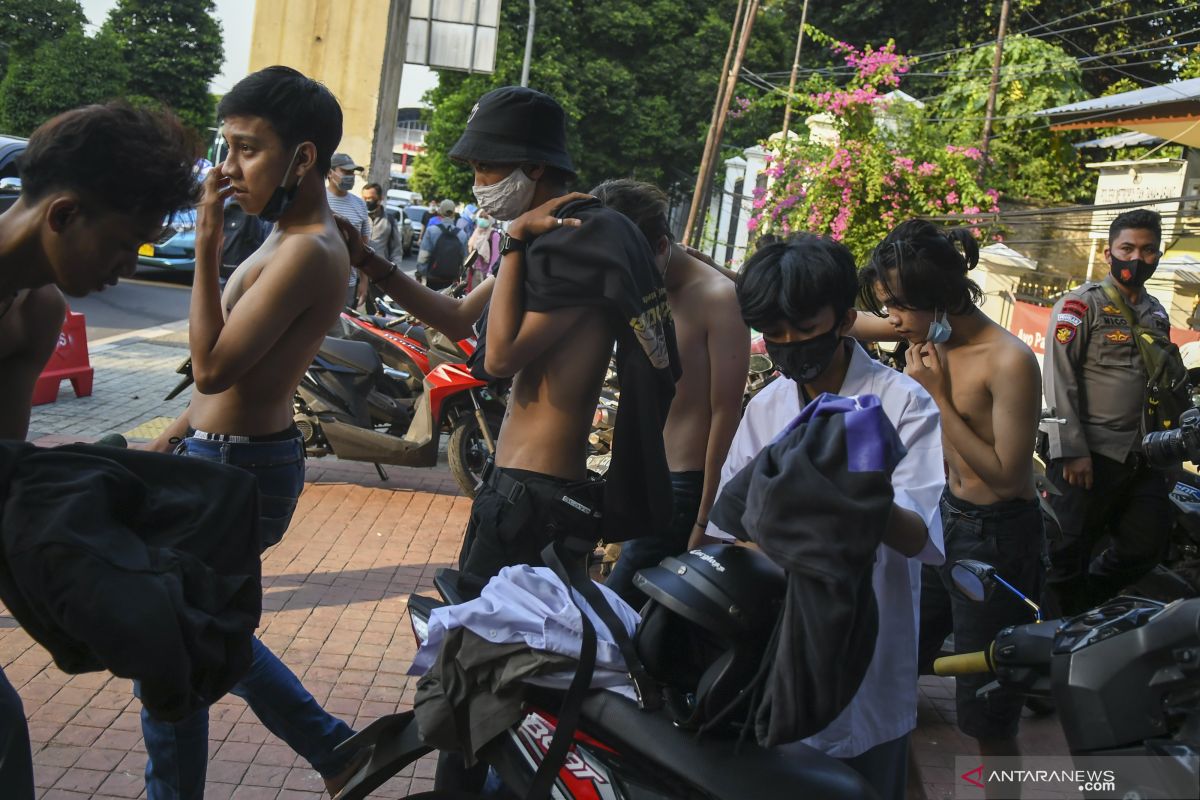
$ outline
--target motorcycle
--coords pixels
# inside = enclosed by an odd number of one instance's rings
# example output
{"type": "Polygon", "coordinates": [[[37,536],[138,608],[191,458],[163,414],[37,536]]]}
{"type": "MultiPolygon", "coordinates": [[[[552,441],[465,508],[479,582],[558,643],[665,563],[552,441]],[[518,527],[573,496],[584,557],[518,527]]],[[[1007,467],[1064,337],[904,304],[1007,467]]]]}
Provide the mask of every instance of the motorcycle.
{"type": "Polygon", "coordinates": [[[344,460],[374,462],[382,480],[387,478],[382,464],[431,468],[437,464],[441,434],[448,434],[447,456],[452,473],[465,495],[473,496],[487,459],[493,454],[505,407],[503,390],[474,377],[464,363],[475,347],[472,340],[453,343],[439,334],[427,335],[428,349],[420,348],[420,328],[399,318],[397,323],[381,325],[379,319],[343,313],[342,326],[353,339],[328,337],[299,383],[294,402],[295,422],[304,437],[307,456],[334,455],[344,460]]]}
{"type": "Polygon", "coordinates": [[[1042,621],[1039,607],[1002,579],[988,563],[965,560],[956,562],[950,574],[956,586],[969,599],[982,603],[999,587],[1012,592],[1033,609],[1034,623],[1003,628],[986,651],[939,658],[934,665],[936,675],[948,676],[990,672],[997,679],[979,691],[987,695],[1002,688],[1023,693],[1028,697],[1054,698],[1064,734],[1073,756],[1100,757],[1097,762],[1112,767],[1104,795],[1133,798],[1194,797],[1200,770],[1200,598],[1167,603],[1123,595],[1074,618],[1042,621]],[[1116,756],[1158,757],[1134,764],[1116,756]]]}
{"type": "MultiPolygon", "coordinates": [[[[636,703],[608,691],[591,691],[584,700],[578,725],[550,796],[562,800],[665,800],[672,797],[699,800],[791,800],[796,797],[819,797],[825,800],[864,800],[876,796],[859,775],[835,759],[799,743],[767,749],[716,736],[701,738],[678,727],[666,713],[640,710],[636,703]]],[[[522,719],[486,745],[478,755],[516,797],[524,797],[555,736],[563,691],[531,688],[522,719]]],[[[347,753],[369,745],[372,753],[366,763],[350,780],[334,800],[361,800],[401,770],[433,749],[422,743],[413,711],[383,717],[349,739],[338,748],[347,753]]],[[[414,634],[419,644],[427,638],[429,616],[435,608],[468,600],[456,570],[439,569],[433,581],[442,599],[411,595],[408,606],[414,634]]],[[[453,797],[478,797],[460,793],[453,797]]]]}

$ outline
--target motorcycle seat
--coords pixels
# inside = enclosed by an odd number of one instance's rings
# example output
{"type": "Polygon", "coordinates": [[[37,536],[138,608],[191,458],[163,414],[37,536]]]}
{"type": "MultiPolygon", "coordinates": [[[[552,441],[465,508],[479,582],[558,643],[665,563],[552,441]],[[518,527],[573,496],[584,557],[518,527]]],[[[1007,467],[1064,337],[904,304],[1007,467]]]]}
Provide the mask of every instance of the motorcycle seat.
{"type": "Polygon", "coordinates": [[[798,797],[811,797],[826,800],[866,800],[878,797],[861,775],[839,761],[799,742],[765,749],[748,740],[738,748],[734,739],[712,735],[697,739],[694,733],[677,728],[669,718],[660,712],[642,711],[632,702],[607,690],[589,693],[582,707],[581,730],[607,744],[623,746],[622,754],[635,759],[645,758],[670,766],[712,797],[722,800],[793,800],[798,797]]]}
{"type": "Polygon", "coordinates": [[[336,365],[346,367],[358,372],[368,375],[382,369],[382,362],[377,352],[371,345],[364,342],[354,341],[330,337],[326,337],[317,354],[336,365]]]}

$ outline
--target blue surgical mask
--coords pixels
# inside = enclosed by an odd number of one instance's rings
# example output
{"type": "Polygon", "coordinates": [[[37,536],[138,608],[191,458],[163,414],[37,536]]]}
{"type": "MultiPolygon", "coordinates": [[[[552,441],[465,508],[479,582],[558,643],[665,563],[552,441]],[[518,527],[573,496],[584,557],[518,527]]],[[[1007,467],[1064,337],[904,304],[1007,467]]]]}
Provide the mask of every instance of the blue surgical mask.
{"type": "Polygon", "coordinates": [[[942,311],[940,321],[935,313],[935,318],[930,324],[926,338],[926,342],[934,344],[941,344],[947,342],[952,334],[952,328],[946,313],[942,311]]]}

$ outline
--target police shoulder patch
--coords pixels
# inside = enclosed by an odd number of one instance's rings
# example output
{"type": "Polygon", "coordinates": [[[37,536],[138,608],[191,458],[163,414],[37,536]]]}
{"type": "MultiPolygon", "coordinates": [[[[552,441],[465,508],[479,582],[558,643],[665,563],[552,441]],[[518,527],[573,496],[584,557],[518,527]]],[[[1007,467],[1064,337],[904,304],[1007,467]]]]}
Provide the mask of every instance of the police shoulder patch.
{"type": "Polygon", "coordinates": [[[1065,345],[1071,342],[1075,337],[1078,329],[1076,325],[1060,322],[1056,327],[1054,336],[1056,341],[1061,345],[1065,345]]]}
{"type": "Polygon", "coordinates": [[[1071,313],[1061,313],[1057,315],[1057,322],[1068,324],[1074,326],[1081,325],[1083,320],[1078,316],[1071,313]]]}
{"type": "Polygon", "coordinates": [[[1088,310],[1088,306],[1085,302],[1072,298],[1064,301],[1062,307],[1062,312],[1082,318],[1085,316],[1088,310]]]}

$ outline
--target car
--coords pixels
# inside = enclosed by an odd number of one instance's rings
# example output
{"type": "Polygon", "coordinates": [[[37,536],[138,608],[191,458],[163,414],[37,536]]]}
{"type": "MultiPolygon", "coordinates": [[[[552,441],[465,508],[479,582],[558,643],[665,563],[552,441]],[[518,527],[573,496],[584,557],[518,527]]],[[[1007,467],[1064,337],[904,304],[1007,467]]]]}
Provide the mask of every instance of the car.
{"type": "Polygon", "coordinates": [[[195,209],[185,209],[167,217],[164,221],[163,231],[155,242],[142,244],[138,251],[138,264],[141,266],[180,271],[193,271],[195,264],[195,209]]]}
{"type": "Polygon", "coordinates": [[[423,219],[429,211],[428,207],[417,205],[409,205],[402,210],[410,223],[413,233],[413,239],[415,246],[419,248],[424,229],[423,219]]]}
{"type": "Polygon", "coordinates": [[[17,158],[27,145],[27,139],[5,135],[0,135],[0,213],[2,213],[15,203],[20,193],[20,180],[17,168],[17,158]]]}
{"type": "Polygon", "coordinates": [[[419,192],[411,191],[406,189],[392,188],[387,190],[386,194],[385,203],[401,207],[412,205],[420,205],[423,201],[423,197],[419,192]]]}
{"type": "Polygon", "coordinates": [[[390,219],[401,226],[401,234],[402,256],[406,258],[410,256],[415,246],[415,237],[413,227],[410,220],[404,213],[402,208],[400,209],[385,205],[385,212],[390,219]]]}

